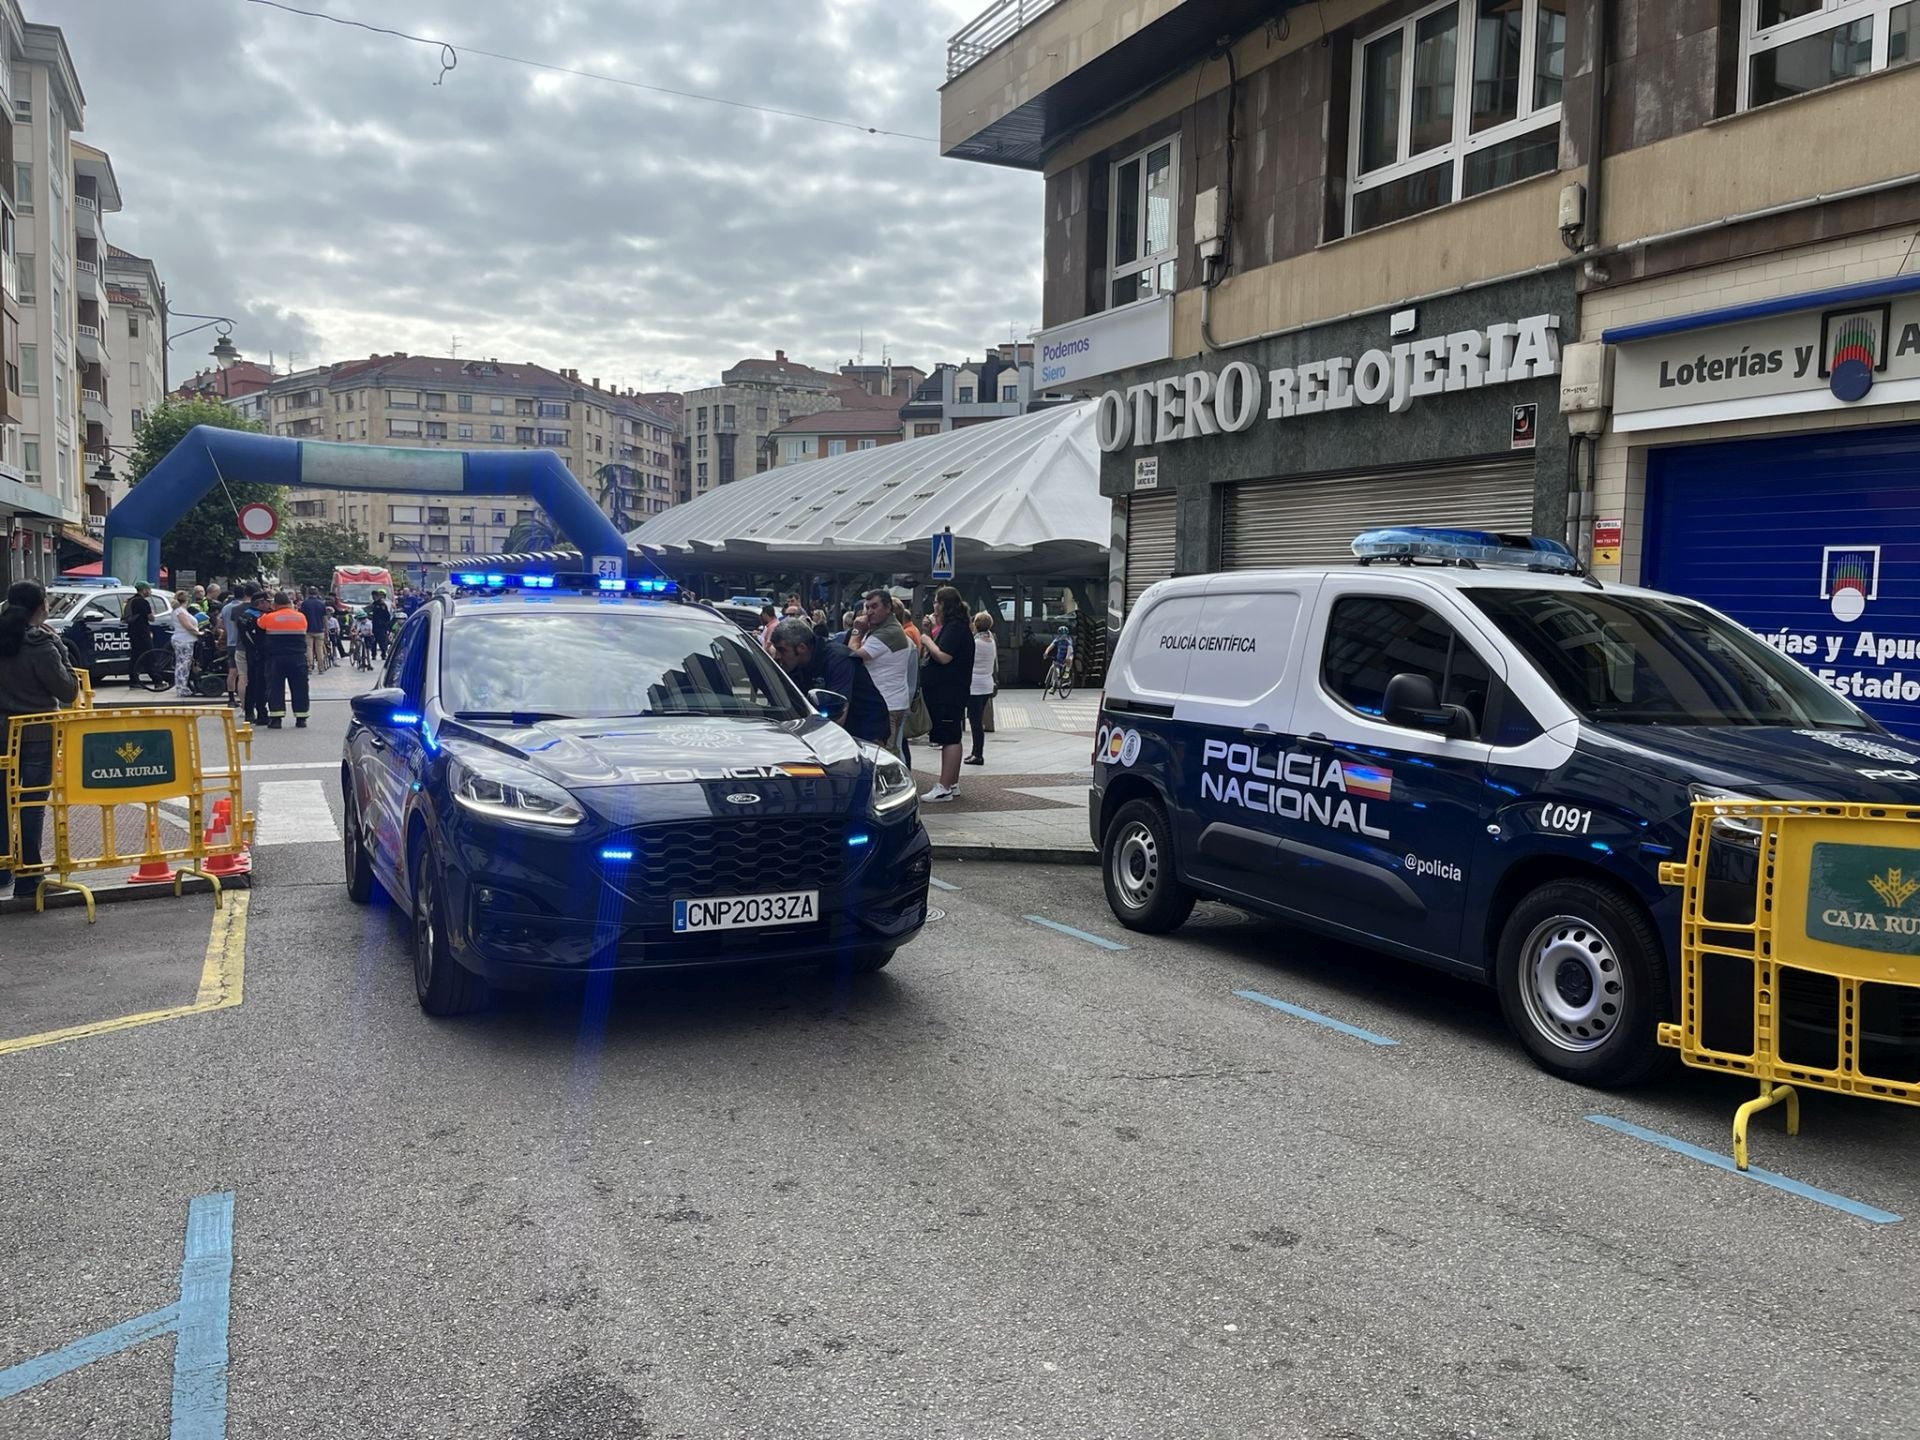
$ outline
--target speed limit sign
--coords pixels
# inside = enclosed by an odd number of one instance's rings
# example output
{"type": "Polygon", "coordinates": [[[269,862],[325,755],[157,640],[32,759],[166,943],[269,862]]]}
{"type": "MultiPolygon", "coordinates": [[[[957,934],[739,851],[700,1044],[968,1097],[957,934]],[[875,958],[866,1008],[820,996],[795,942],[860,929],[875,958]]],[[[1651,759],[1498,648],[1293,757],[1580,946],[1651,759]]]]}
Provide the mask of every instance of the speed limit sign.
{"type": "Polygon", "coordinates": [[[237,513],[237,523],[242,536],[247,539],[262,540],[269,538],[277,532],[278,517],[272,506],[256,502],[241,506],[237,513]]]}

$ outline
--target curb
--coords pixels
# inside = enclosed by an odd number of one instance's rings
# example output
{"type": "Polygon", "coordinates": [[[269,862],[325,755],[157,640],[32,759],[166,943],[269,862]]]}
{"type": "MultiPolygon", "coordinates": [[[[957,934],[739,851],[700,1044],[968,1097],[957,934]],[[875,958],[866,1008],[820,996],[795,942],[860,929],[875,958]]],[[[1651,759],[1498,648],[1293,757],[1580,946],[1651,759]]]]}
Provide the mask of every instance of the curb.
{"type": "Polygon", "coordinates": [[[1058,847],[952,843],[934,841],[930,849],[934,860],[960,861],[982,861],[1097,866],[1100,862],[1100,854],[1090,846],[1066,846],[1058,847]]]}
{"type": "MultiPolygon", "coordinates": [[[[133,885],[118,882],[93,889],[96,905],[107,905],[173,897],[173,882],[133,885]]],[[[72,891],[50,892],[45,899],[45,908],[49,910],[84,907],[84,897],[72,891]]],[[[188,877],[181,885],[181,895],[212,894],[212,885],[200,877],[188,877]]],[[[33,900],[0,899],[0,915],[23,912],[33,913],[33,900]]],[[[251,888],[251,875],[231,877],[222,881],[223,891],[251,888]]]]}

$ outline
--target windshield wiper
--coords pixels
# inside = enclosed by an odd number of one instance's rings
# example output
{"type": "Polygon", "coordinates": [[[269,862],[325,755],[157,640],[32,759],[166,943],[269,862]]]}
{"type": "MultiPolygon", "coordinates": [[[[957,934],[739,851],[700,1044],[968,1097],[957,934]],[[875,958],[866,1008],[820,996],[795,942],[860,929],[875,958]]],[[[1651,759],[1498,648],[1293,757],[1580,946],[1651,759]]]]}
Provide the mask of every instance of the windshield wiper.
{"type": "Polygon", "coordinates": [[[456,711],[451,718],[462,721],[503,722],[518,726],[526,726],[548,721],[572,719],[577,717],[559,712],[529,711],[456,711]]]}

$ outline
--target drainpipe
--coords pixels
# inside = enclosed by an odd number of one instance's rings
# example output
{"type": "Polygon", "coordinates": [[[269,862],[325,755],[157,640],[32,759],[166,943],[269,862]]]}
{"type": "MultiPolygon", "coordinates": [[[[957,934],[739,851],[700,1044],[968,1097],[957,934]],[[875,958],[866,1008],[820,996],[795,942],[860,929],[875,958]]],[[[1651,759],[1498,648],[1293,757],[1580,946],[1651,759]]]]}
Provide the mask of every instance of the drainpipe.
{"type": "MultiPolygon", "coordinates": [[[[1590,101],[1587,122],[1587,192],[1581,251],[1587,257],[1582,268],[1590,284],[1605,279],[1605,269],[1599,258],[1605,171],[1607,78],[1610,59],[1609,46],[1614,8],[1612,0],[1589,0],[1590,101]]],[[[1575,436],[1569,450],[1568,498],[1566,522],[1566,543],[1584,569],[1591,566],[1591,522],[1596,482],[1599,435],[1575,436]]]]}

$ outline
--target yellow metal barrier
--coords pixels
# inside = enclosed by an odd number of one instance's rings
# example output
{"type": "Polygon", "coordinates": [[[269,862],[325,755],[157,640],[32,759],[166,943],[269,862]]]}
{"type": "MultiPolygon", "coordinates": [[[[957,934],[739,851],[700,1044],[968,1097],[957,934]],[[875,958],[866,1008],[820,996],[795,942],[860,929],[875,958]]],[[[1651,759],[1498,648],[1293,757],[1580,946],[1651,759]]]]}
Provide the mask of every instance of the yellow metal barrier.
{"type": "Polygon", "coordinates": [[[1659,1043],[1678,1049],[1685,1064],[1751,1076],[1761,1092],[1737,1110],[1733,1125],[1734,1162],[1747,1169],[1747,1122],[1760,1110],[1784,1103],[1789,1135],[1799,1130],[1798,1085],[1920,1106],[1920,807],[1708,800],[1694,805],[1687,859],[1662,865],[1661,882],[1683,888],[1680,1017],[1659,1027],[1659,1043]]]}
{"type": "Polygon", "coordinates": [[[198,876],[212,883],[216,907],[221,904],[221,877],[244,872],[255,821],[243,808],[241,765],[250,748],[251,728],[236,725],[231,710],[197,707],[77,708],[12,719],[0,758],[0,777],[8,802],[8,820],[0,842],[0,868],[13,871],[17,879],[36,879],[36,910],[43,909],[47,890],[72,890],[84,896],[90,924],[96,916],[93,891],[70,878],[78,872],[140,867],[139,879],[171,880],[177,895],[186,876],[198,876]],[[20,861],[21,816],[41,810],[48,858],[33,867],[20,861]],[[24,745],[42,735],[51,742],[51,775],[46,782],[22,775],[24,745]],[[127,828],[140,831],[136,849],[123,849],[121,835],[127,828]],[[75,826],[76,817],[92,821],[97,814],[98,844],[88,843],[94,824],[75,826]],[[184,829],[184,840],[169,844],[162,836],[165,829],[184,829]],[[133,826],[122,824],[120,810],[136,811],[133,826]]]}

